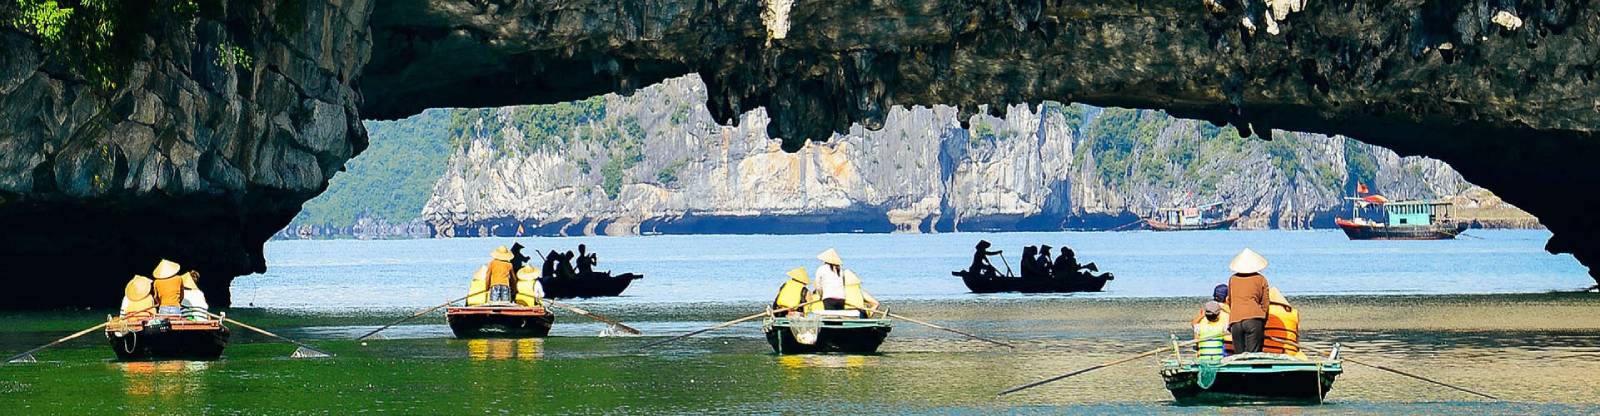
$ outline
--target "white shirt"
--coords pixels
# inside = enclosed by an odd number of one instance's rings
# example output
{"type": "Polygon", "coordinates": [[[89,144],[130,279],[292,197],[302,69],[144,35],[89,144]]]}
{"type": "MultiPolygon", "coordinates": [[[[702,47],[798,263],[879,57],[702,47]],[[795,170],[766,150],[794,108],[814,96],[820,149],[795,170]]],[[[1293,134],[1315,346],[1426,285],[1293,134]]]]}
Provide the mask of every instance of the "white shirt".
{"type": "Polygon", "coordinates": [[[816,283],[823,299],[832,299],[841,300],[845,299],[845,285],[844,278],[838,273],[833,270],[832,265],[824,264],[818,268],[814,274],[816,283]]]}

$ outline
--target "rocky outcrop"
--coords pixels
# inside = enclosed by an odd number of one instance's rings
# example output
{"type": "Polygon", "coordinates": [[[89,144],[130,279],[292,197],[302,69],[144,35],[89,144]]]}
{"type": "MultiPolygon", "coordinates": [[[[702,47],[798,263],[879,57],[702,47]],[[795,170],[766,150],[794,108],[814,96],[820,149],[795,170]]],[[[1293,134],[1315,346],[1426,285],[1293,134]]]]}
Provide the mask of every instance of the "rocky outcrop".
{"type": "Polygon", "coordinates": [[[707,82],[710,112],[716,120],[729,121],[752,109],[767,108],[767,130],[790,150],[858,124],[878,130],[896,106],[951,104],[966,111],[1053,100],[1115,107],[1164,109],[1173,115],[1269,133],[1275,129],[1347,135],[1409,155],[1424,155],[1448,162],[1467,178],[1537,215],[1554,232],[1548,250],[1573,253],[1584,264],[1600,266],[1600,219],[1589,213],[1600,197],[1585,191],[1600,186],[1595,130],[1600,124],[1600,71],[1591,46],[1600,43],[1600,18],[1591,2],[1369,0],[1265,2],[913,0],[869,2],[661,2],[575,0],[297,0],[225,3],[225,18],[161,23],[138,48],[136,71],[109,96],[93,96],[77,80],[73,62],[46,64],[34,39],[0,28],[0,125],[0,215],[6,259],[36,272],[79,275],[97,283],[118,280],[163,255],[209,266],[213,277],[261,270],[259,248],[366,140],[355,116],[398,117],[439,106],[475,107],[555,102],[615,91],[627,93],[667,78],[696,72],[707,82]],[[252,70],[229,69],[213,64],[224,36],[256,59],[252,70]],[[65,271],[45,266],[72,262],[98,249],[104,266],[65,271]],[[303,12],[289,25],[272,30],[272,17],[283,4],[303,12]],[[1281,2],[1295,6],[1278,19],[1281,2]]]}
{"type": "Polygon", "coordinates": [[[871,2],[700,2],[696,3],[435,1],[388,1],[374,16],[375,62],[362,83],[368,116],[397,118],[430,106],[484,106],[570,100],[605,91],[625,92],[683,73],[698,73],[708,84],[709,109],[716,120],[730,120],[761,106],[770,114],[769,135],[785,138],[785,149],[799,150],[805,138],[823,139],[856,123],[880,129],[894,106],[949,104],[970,111],[1051,100],[1117,107],[1163,109],[1176,116],[1232,124],[1248,131],[1292,130],[1346,135],[1408,155],[1424,155],[1447,162],[1467,178],[1538,216],[1554,233],[1547,250],[1571,253],[1587,265],[1600,264],[1600,221],[1589,212],[1600,200],[1584,190],[1600,186],[1600,171],[1591,167],[1600,154],[1594,130],[1600,125],[1600,87],[1592,45],[1600,44],[1600,19],[1590,2],[1370,1],[1247,2],[1178,0],[1081,2],[950,0],[871,2]],[[1513,30],[1494,21],[1503,11],[1523,22],[1513,30]],[[1270,19],[1279,33],[1269,33],[1263,19],[1270,19]]]}
{"type": "Polygon", "coordinates": [[[130,73],[111,91],[97,90],[78,75],[80,63],[47,59],[38,40],[12,29],[0,29],[0,230],[0,260],[7,265],[14,293],[58,293],[61,287],[82,288],[69,297],[22,296],[7,300],[5,307],[113,303],[130,275],[148,274],[159,259],[167,257],[204,273],[199,282],[213,304],[228,304],[227,287],[234,276],[265,270],[261,244],[295,215],[302,202],[321,192],[329,178],[366,145],[358,111],[360,99],[353,87],[366,60],[370,43],[367,25],[371,2],[304,0],[280,2],[223,2],[216,14],[195,19],[158,19],[138,41],[130,73]],[[249,66],[218,59],[221,44],[236,46],[251,58],[249,66]],[[283,27],[274,20],[295,16],[295,27],[283,27]]]}
{"type": "MultiPolygon", "coordinates": [[[[958,109],[949,106],[894,108],[879,131],[857,128],[790,153],[765,134],[766,114],[760,110],[744,114],[736,127],[716,124],[704,108],[705,90],[698,77],[690,76],[647,87],[630,97],[607,95],[595,108],[600,117],[552,133],[524,131],[539,128],[523,120],[573,105],[457,112],[471,124],[421,215],[443,236],[606,235],[725,232],[760,233],[1001,231],[1124,228],[1139,217],[1179,202],[1224,201],[1227,214],[1241,215],[1241,228],[1283,228],[1332,227],[1334,214],[1348,216],[1344,199],[1360,182],[1396,199],[1461,197],[1463,208],[1491,206],[1493,195],[1473,187],[1441,161],[1398,154],[1341,137],[1280,132],[1274,142],[1239,138],[1233,131],[1156,112],[1045,103],[1036,107],[1014,106],[1001,118],[977,114],[963,128],[958,109]]],[[[1496,213],[1496,224],[1531,218],[1508,206],[1496,213]]]]}

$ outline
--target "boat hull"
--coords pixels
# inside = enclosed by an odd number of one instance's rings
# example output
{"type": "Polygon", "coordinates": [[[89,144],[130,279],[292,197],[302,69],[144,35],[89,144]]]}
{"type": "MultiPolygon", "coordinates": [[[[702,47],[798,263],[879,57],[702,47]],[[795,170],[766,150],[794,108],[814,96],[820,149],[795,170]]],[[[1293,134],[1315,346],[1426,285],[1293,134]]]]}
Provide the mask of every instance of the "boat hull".
{"type": "Polygon", "coordinates": [[[541,281],[546,297],[557,299],[619,296],[635,279],[642,279],[643,275],[628,273],[613,276],[609,273],[597,272],[570,278],[549,278],[541,281]]]}
{"type": "Polygon", "coordinates": [[[145,326],[141,324],[117,325],[115,329],[107,329],[106,336],[109,344],[119,360],[126,361],[170,360],[214,360],[219,358],[229,343],[232,332],[218,321],[196,321],[170,320],[166,326],[145,326]]]}
{"type": "Polygon", "coordinates": [[[1113,280],[1114,276],[1107,275],[1103,276],[1084,275],[1077,278],[1066,279],[1046,278],[1023,278],[1003,276],[987,276],[974,274],[964,270],[952,272],[953,276],[961,277],[965,285],[974,293],[1000,293],[1004,292],[1041,293],[1095,292],[1102,291],[1108,281],[1113,280]]]}
{"type": "Polygon", "coordinates": [[[456,337],[465,339],[486,338],[530,338],[547,336],[554,322],[554,316],[542,308],[514,306],[475,306],[471,307],[452,307],[447,309],[446,316],[448,324],[456,337]]]}
{"type": "Polygon", "coordinates": [[[1172,224],[1154,219],[1145,219],[1148,228],[1154,231],[1188,231],[1211,230],[1222,230],[1229,229],[1237,220],[1237,218],[1229,218],[1216,221],[1204,222],[1197,224],[1172,224]]]}
{"type": "Polygon", "coordinates": [[[800,343],[791,331],[791,321],[787,318],[777,318],[768,321],[764,328],[769,345],[779,354],[808,354],[829,353],[852,354],[875,354],[893,328],[891,322],[886,319],[824,319],[815,342],[809,345],[800,343]]]}
{"type": "Polygon", "coordinates": [[[1350,240],[1440,240],[1453,239],[1467,229],[1468,223],[1461,223],[1415,226],[1379,226],[1359,224],[1339,219],[1336,223],[1350,240]]]}
{"type": "Polygon", "coordinates": [[[1338,362],[1323,362],[1319,369],[1318,362],[1302,360],[1284,359],[1282,360],[1256,361],[1215,366],[1216,374],[1213,382],[1203,387],[1201,381],[1201,367],[1189,361],[1180,366],[1170,361],[1165,362],[1161,374],[1169,391],[1179,405],[1274,404],[1320,404],[1332,388],[1335,380],[1343,371],[1338,362]]]}

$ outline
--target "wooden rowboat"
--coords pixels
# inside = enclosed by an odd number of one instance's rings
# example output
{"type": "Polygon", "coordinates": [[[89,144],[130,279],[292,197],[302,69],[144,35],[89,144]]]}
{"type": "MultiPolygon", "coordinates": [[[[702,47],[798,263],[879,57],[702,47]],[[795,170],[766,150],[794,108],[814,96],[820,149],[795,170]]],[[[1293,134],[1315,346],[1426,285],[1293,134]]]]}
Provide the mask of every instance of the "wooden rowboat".
{"type": "Polygon", "coordinates": [[[1260,404],[1320,404],[1343,369],[1338,359],[1300,358],[1282,354],[1248,353],[1226,357],[1217,363],[1206,363],[1189,360],[1164,359],[1161,374],[1169,391],[1179,405],[1260,404]]]}
{"type": "Polygon", "coordinates": [[[126,361],[179,359],[197,360],[213,360],[219,358],[229,342],[230,330],[219,321],[214,319],[188,320],[179,315],[157,315],[147,319],[112,317],[104,332],[109,344],[119,359],[126,361]]]}
{"type": "Polygon", "coordinates": [[[449,307],[446,311],[446,318],[452,331],[456,337],[465,339],[480,338],[526,338],[547,336],[554,321],[554,315],[542,307],[530,307],[512,304],[488,305],[457,307],[449,307]]]}
{"type": "Polygon", "coordinates": [[[630,285],[633,280],[644,278],[641,274],[628,273],[613,275],[608,272],[593,272],[568,278],[556,277],[545,279],[541,281],[546,297],[556,299],[618,296],[630,285]]]}
{"type": "Polygon", "coordinates": [[[792,319],[788,317],[777,317],[769,316],[762,326],[768,341],[777,354],[806,354],[823,353],[874,354],[884,341],[892,328],[892,320],[884,318],[817,317],[792,319]]]}
{"type": "Polygon", "coordinates": [[[1102,291],[1107,282],[1116,278],[1108,272],[1099,276],[1088,273],[1082,273],[1077,276],[1066,278],[1041,277],[1037,278],[1022,278],[1007,276],[989,276],[971,273],[965,270],[951,272],[953,276],[961,277],[965,285],[974,293],[997,293],[1006,292],[1039,293],[1094,292],[1102,291]]]}

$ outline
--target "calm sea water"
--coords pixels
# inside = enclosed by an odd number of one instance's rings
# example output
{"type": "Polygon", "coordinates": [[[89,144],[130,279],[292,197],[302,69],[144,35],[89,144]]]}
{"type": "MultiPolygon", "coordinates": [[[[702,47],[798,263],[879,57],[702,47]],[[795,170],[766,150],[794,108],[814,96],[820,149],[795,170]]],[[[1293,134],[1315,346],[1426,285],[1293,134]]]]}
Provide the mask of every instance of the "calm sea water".
{"type": "Polygon", "coordinates": [[[1179,232],[1105,232],[785,235],[735,235],[367,241],[272,241],[265,247],[269,271],[263,275],[241,277],[233,283],[235,301],[247,306],[299,309],[332,309],[356,307],[410,307],[431,305],[465,294],[471,272],[488,260],[488,253],[496,246],[520,242],[532,250],[574,250],[580,242],[600,254],[600,269],[645,274],[620,297],[586,301],[593,303],[751,302],[769,299],[785,278],[783,273],[797,266],[815,270],[817,253],[832,246],[863,279],[865,288],[881,299],[927,299],[1014,298],[1026,295],[972,295],[951,271],[967,267],[975,243],[982,238],[995,244],[1015,269],[1024,245],[1072,246],[1081,262],[1092,262],[1117,276],[1102,293],[1042,296],[1131,297],[1206,296],[1229,275],[1225,264],[1243,247],[1255,249],[1270,259],[1267,277],[1286,294],[1441,294],[1520,293],[1578,289],[1595,283],[1570,255],[1550,255],[1542,250],[1548,231],[1471,231],[1471,238],[1448,241],[1349,241],[1339,231],[1179,232]]]}
{"type": "MultiPolygon", "coordinates": [[[[468,276],[503,239],[271,242],[267,248],[270,273],[236,279],[234,317],[337,353],[332,359],[289,359],[293,346],[239,330],[222,361],[115,363],[102,337],[95,333],[36,355],[40,362],[0,366],[0,414],[454,414],[458,413],[549,414],[1050,414],[1250,413],[1293,414],[1600,414],[1600,306],[1600,294],[1548,292],[1583,288],[1594,283],[1573,259],[1540,250],[1549,233],[1534,231],[1472,231],[1483,239],[1428,242],[1350,242],[1337,232],[1273,232],[943,234],[939,235],[687,236],[520,239],[531,248],[572,247],[581,241],[600,252],[603,268],[647,274],[621,297],[572,301],[642,329],[646,337],[611,337],[601,325],[561,312],[550,338],[518,340],[457,340],[436,313],[385,332],[387,339],[359,342],[351,339],[383,323],[465,293],[468,276]],[[1255,248],[1273,261],[1267,273],[1302,313],[1302,340],[1324,349],[1340,342],[1347,358],[1396,368],[1499,396],[1496,402],[1347,362],[1324,406],[1223,408],[1174,406],[1158,375],[1158,357],[1137,360],[1003,398],[994,394],[1004,389],[1167,345],[1172,334],[1181,336],[1201,301],[1227,274],[1225,263],[1242,247],[1255,248]],[[650,341],[760,311],[789,268],[814,265],[813,254],[833,246],[892,310],[1012,343],[1016,349],[1001,348],[899,321],[878,355],[774,356],[754,322],[646,349],[650,341]],[[990,239],[1014,261],[1023,244],[1072,245],[1082,258],[1118,274],[1105,293],[1061,295],[973,295],[948,273],[967,264],[974,241],[990,239]]],[[[99,322],[107,311],[0,312],[0,352],[21,351],[99,322]]]]}

